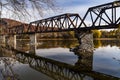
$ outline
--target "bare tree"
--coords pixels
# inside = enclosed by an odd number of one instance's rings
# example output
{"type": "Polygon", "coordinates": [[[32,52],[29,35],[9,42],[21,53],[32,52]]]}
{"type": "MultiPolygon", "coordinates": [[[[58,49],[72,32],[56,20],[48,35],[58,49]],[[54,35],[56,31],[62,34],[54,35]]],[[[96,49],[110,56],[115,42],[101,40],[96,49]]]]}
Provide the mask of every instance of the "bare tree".
{"type": "MultiPolygon", "coordinates": [[[[7,13],[7,15],[12,14],[18,18],[20,19],[21,17],[24,18],[22,17],[26,18],[26,16],[30,16],[29,17],[34,15],[35,16],[36,15],[42,17],[45,11],[50,10],[55,10],[55,5],[56,7],[55,2],[55,0],[0,0],[0,4],[1,8],[0,13],[3,13],[2,12],[3,8],[5,12],[6,11],[10,11],[10,13],[7,13]]],[[[0,14],[1,16],[2,14],[0,14]]]]}

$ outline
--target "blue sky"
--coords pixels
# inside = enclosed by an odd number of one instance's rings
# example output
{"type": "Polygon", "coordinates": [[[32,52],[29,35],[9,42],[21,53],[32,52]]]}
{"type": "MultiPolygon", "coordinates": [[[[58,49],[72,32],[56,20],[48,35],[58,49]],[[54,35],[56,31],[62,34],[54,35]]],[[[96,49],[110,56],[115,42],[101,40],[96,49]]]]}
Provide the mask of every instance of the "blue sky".
{"type": "Polygon", "coordinates": [[[77,13],[81,15],[81,16],[85,16],[84,15],[89,7],[95,6],[98,5],[107,3],[115,1],[113,0],[56,0],[57,5],[56,3],[56,5],[62,10],[59,12],[54,13],[56,14],[51,14],[54,15],[65,13],[77,13]]]}
{"type": "Polygon", "coordinates": [[[57,0],[59,1],[56,0],[57,4],[61,7],[69,7],[74,6],[72,7],[79,6],[93,6],[102,4],[107,3],[114,1],[115,0],[57,0]]]}

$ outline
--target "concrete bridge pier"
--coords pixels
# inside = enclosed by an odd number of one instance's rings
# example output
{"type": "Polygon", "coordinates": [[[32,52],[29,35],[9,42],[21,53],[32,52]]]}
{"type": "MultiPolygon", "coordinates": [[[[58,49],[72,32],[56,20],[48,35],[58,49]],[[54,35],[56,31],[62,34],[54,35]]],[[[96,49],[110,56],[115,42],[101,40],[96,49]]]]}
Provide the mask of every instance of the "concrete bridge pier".
{"type": "Polygon", "coordinates": [[[37,38],[36,34],[31,34],[29,35],[30,37],[30,48],[29,53],[34,54],[36,53],[37,39],[37,38]]]}
{"type": "Polygon", "coordinates": [[[4,44],[6,43],[6,35],[1,35],[3,36],[0,36],[1,43],[4,44]]]}
{"type": "Polygon", "coordinates": [[[80,45],[76,48],[82,51],[93,52],[94,47],[93,40],[93,33],[90,31],[82,31],[78,32],[75,32],[75,35],[78,40],[80,45]]]}
{"type": "Polygon", "coordinates": [[[15,40],[17,40],[16,37],[18,35],[7,35],[5,39],[5,44],[10,46],[14,48],[15,50],[16,48],[17,41],[15,40]]]}
{"type": "Polygon", "coordinates": [[[7,45],[6,44],[6,35],[1,35],[0,38],[0,44],[3,46],[7,45]]]}

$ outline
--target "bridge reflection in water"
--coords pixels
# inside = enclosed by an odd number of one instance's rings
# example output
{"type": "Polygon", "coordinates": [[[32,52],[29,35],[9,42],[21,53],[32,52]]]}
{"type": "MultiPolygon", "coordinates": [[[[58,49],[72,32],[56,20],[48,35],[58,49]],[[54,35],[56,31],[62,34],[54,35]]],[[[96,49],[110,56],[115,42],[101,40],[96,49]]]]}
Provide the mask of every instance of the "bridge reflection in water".
{"type": "MultiPolygon", "coordinates": [[[[30,67],[35,70],[45,74],[46,75],[54,79],[55,80],[83,80],[87,79],[98,80],[118,80],[118,78],[111,76],[103,74],[93,71],[92,70],[93,53],[87,53],[89,52],[83,53],[85,52],[80,52],[78,49],[75,53],[75,55],[79,56],[78,57],[78,61],[74,64],[76,65],[72,65],[61,62],[46,58],[38,56],[34,54],[31,54],[16,50],[12,48],[8,47],[2,47],[1,46],[0,51],[3,55],[1,56],[5,56],[5,52],[7,54],[12,54],[8,56],[11,57],[12,57],[18,61],[24,64],[28,64],[29,66],[30,67]]],[[[18,80],[17,78],[16,80],[18,80]]]]}

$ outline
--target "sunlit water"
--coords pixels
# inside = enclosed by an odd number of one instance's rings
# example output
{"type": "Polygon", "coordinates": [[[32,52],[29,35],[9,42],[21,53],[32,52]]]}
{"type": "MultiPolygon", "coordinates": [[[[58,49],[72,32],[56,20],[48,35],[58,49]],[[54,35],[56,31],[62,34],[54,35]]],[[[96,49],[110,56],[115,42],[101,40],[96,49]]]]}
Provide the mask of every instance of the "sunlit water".
{"type": "MultiPolygon", "coordinates": [[[[37,47],[35,56],[38,56],[52,60],[54,60],[50,62],[56,61],[61,64],[65,63],[69,65],[76,66],[82,66],[81,68],[85,65],[84,69],[88,69],[93,72],[90,73],[92,74],[96,73],[100,74],[98,75],[95,74],[96,77],[92,76],[88,74],[88,75],[80,79],[79,80],[93,80],[97,78],[97,79],[101,80],[103,79],[99,77],[99,75],[104,77],[103,74],[109,77],[108,78],[108,79],[114,77],[115,77],[115,80],[120,78],[120,49],[118,41],[94,41],[94,45],[95,49],[94,49],[93,53],[89,54],[85,53],[81,55],[73,53],[75,52],[70,52],[70,48],[73,47],[75,47],[77,45],[77,41],[66,41],[62,40],[58,41],[49,41],[45,40],[47,41],[40,41],[38,46],[37,47]],[[83,55],[87,54],[86,55],[86,56],[83,55]],[[86,66],[87,64],[87,68],[86,66]],[[81,57],[83,58],[80,58],[81,57]]],[[[11,75],[18,80],[18,79],[23,80],[56,80],[56,77],[49,75],[48,71],[46,69],[46,73],[43,71],[34,69],[31,65],[24,61],[20,61],[15,55],[11,53],[9,55],[9,51],[8,53],[3,52],[5,53],[1,53],[0,62],[0,80],[5,80],[5,75],[11,75]],[[12,68],[12,73],[11,71],[12,68]]],[[[26,45],[24,44],[21,49],[25,50],[25,52],[29,51],[29,46],[25,46],[29,44],[27,42],[26,45]]],[[[65,80],[67,79],[63,78],[62,77],[57,75],[57,79],[60,80],[65,80]]],[[[79,79],[73,79],[68,78],[68,80],[77,80],[79,79]]],[[[8,76],[6,80],[10,80],[8,76]]],[[[80,73],[81,73],[80,71],[75,74],[80,73]]],[[[55,66],[57,63],[55,62],[55,66]]],[[[20,46],[19,44],[18,46],[20,46]]],[[[36,68],[38,69],[38,67],[36,68]]],[[[52,72],[51,73],[52,75],[52,72]]]]}

